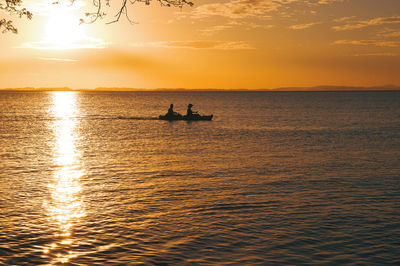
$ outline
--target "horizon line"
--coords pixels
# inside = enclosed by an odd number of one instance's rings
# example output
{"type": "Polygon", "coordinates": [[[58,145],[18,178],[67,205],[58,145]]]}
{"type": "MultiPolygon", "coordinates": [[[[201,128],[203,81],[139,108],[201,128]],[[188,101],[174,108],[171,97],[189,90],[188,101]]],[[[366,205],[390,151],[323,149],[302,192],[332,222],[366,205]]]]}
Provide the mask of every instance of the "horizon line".
{"type": "Polygon", "coordinates": [[[170,92],[189,92],[193,91],[216,92],[227,92],[231,91],[246,92],[268,92],[291,91],[295,92],[308,91],[312,92],[313,91],[360,91],[395,91],[400,90],[400,86],[396,85],[372,86],[350,86],[324,85],[319,86],[309,86],[311,87],[301,86],[298,87],[294,86],[290,87],[266,88],[253,89],[239,88],[222,89],[218,88],[196,88],[192,89],[188,88],[140,88],[118,87],[99,87],[90,89],[88,88],[80,88],[76,89],[67,87],[33,87],[11,88],[0,88],[0,91],[77,91],[110,92],[134,92],[139,91],[170,92]]]}

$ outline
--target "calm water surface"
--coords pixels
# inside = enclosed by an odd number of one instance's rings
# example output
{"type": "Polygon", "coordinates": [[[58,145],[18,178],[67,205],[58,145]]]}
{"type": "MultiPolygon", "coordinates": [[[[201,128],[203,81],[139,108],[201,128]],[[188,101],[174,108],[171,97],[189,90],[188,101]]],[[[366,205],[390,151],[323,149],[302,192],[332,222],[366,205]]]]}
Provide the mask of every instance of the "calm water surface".
{"type": "Polygon", "coordinates": [[[97,265],[103,264],[182,265],[304,265],[400,265],[400,92],[328,92],[324,93],[186,92],[0,92],[0,265],[40,264],[97,265]],[[159,121],[154,118],[166,112],[170,103],[174,103],[176,111],[183,113],[189,101],[202,113],[216,116],[212,122],[159,121]]]}

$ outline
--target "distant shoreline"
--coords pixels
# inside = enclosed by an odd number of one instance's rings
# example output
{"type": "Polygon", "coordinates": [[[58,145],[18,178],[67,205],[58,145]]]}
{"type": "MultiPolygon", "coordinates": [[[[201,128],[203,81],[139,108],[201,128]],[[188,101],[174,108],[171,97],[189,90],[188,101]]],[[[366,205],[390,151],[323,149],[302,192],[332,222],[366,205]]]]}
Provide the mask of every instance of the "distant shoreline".
{"type": "Polygon", "coordinates": [[[361,87],[353,86],[326,86],[304,87],[283,87],[271,89],[218,89],[214,88],[198,89],[172,88],[158,88],[154,89],[136,88],[111,88],[113,87],[106,88],[84,89],[74,89],[66,87],[60,88],[36,88],[32,87],[16,88],[6,88],[0,89],[0,91],[76,91],[99,92],[327,92],[366,91],[400,91],[400,86],[392,85],[388,85],[384,86],[361,87]]]}

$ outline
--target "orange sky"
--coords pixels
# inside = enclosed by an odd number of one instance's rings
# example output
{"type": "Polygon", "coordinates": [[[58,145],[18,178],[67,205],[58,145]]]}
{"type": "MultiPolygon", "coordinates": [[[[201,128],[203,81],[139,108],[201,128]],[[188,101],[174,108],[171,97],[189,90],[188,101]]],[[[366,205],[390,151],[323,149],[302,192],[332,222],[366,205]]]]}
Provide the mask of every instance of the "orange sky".
{"type": "MultiPolygon", "coordinates": [[[[115,10],[109,10],[108,18],[89,25],[79,25],[79,19],[87,10],[92,10],[91,1],[76,1],[74,5],[51,5],[55,1],[31,0],[25,2],[34,14],[33,21],[12,18],[18,26],[19,34],[8,33],[0,35],[0,88],[35,87],[60,87],[83,88],[111,87],[150,88],[209,88],[232,89],[242,88],[253,89],[292,86],[339,85],[358,86],[369,86],[400,83],[400,0],[235,0],[195,1],[195,6],[181,9],[161,8],[155,1],[149,6],[139,3],[130,7],[131,17],[139,24],[131,25],[124,19],[117,23],[109,25],[104,24],[112,19],[115,10]]],[[[119,0],[112,0],[111,4],[116,8],[119,0]]],[[[7,15],[0,13],[0,18],[7,15]]]]}

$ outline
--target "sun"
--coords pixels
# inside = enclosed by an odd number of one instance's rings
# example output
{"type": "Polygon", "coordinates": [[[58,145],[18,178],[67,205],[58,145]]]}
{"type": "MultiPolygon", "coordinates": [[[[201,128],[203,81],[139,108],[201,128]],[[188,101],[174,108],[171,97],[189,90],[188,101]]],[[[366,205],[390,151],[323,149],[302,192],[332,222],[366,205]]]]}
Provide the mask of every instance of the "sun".
{"type": "Polygon", "coordinates": [[[85,29],[85,25],[80,25],[78,16],[75,15],[70,7],[66,6],[61,6],[55,5],[51,10],[45,26],[45,33],[44,40],[48,45],[54,49],[72,49],[89,38],[86,33],[85,29]]]}
{"type": "Polygon", "coordinates": [[[33,5],[31,9],[35,12],[33,13],[43,18],[39,36],[40,40],[38,41],[25,42],[21,47],[42,50],[60,50],[83,49],[102,49],[106,47],[107,43],[101,38],[92,37],[87,31],[90,28],[89,25],[81,22],[84,18],[85,2],[78,0],[71,1],[67,0],[54,2],[53,0],[44,0],[48,3],[33,5]]]}

